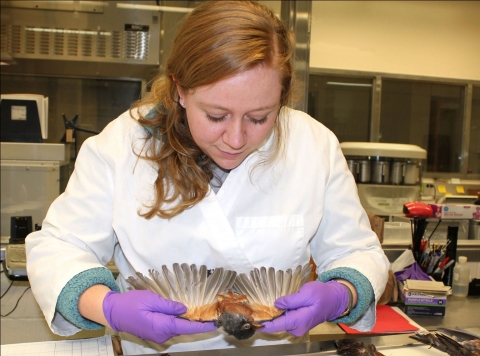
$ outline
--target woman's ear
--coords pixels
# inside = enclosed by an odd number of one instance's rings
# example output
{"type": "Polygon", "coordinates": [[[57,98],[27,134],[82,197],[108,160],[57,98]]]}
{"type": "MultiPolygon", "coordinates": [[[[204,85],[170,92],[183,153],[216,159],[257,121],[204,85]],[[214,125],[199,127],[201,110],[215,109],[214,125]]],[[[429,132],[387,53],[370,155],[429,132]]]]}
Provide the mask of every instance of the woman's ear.
{"type": "Polygon", "coordinates": [[[176,87],[178,95],[178,102],[181,106],[185,108],[185,102],[184,98],[185,98],[184,92],[181,87],[176,81],[174,77],[174,80],[176,87]]]}

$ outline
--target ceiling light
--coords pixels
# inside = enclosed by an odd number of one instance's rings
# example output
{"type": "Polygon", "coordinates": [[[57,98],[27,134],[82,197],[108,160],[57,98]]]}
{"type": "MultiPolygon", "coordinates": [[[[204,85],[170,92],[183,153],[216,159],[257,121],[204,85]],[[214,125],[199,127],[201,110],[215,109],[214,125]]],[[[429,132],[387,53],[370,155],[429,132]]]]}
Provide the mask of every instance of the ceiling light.
{"type": "Polygon", "coordinates": [[[325,84],[329,85],[342,86],[362,87],[372,87],[372,84],[353,83],[333,82],[328,82],[325,84]]]}
{"type": "Polygon", "coordinates": [[[156,11],[173,12],[188,13],[194,10],[192,8],[181,7],[161,6],[149,5],[135,4],[121,3],[117,3],[117,8],[129,9],[140,10],[156,11]]]}

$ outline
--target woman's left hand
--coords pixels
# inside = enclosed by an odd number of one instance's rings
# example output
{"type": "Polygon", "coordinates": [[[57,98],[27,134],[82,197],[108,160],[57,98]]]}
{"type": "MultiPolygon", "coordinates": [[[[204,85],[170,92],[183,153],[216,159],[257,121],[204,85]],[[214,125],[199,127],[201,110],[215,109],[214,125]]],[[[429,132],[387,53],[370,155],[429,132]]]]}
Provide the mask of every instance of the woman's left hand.
{"type": "Polygon", "coordinates": [[[325,282],[313,281],[303,285],[297,293],[278,298],[274,305],[279,309],[286,309],[286,313],[272,321],[263,323],[264,327],[257,331],[272,333],[275,332],[286,331],[295,336],[300,337],[316,326],[326,321],[338,318],[347,309],[349,295],[346,286],[334,281],[325,282]]]}

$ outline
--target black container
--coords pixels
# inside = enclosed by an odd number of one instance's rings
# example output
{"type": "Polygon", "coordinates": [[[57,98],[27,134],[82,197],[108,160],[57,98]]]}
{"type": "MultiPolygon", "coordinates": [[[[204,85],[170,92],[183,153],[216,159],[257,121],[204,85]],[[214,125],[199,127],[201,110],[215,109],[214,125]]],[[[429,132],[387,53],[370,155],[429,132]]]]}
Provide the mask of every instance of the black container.
{"type": "Polygon", "coordinates": [[[448,244],[446,252],[446,257],[450,257],[450,261],[455,261],[455,262],[446,269],[444,273],[443,282],[446,286],[452,286],[453,278],[453,270],[456,264],[456,253],[457,249],[458,233],[458,227],[448,226],[447,240],[451,242],[448,244]]]}
{"type": "Polygon", "coordinates": [[[470,281],[469,287],[469,291],[468,295],[475,296],[476,296],[480,295],[480,279],[474,278],[471,283],[470,281]]]}
{"type": "Polygon", "coordinates": [[[32,216],[16,216],[11,218],[11,224],[9,244],[24,244],[26,236],[32,232],[32,216]]]}

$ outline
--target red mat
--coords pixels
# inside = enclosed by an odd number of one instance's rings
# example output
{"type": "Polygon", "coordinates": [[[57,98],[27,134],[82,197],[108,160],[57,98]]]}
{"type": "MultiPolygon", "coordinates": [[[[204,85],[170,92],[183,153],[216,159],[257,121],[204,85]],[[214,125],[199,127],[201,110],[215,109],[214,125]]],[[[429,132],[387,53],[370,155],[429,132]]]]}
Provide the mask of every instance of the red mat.
{"type": "Polygon", "coordinates": [[[375,334],[398,333],[407,333],[417,331],[419,328],[411,324],[410,324],[409,320],[389,306],[387,305],[376,305],[376,314],[377,318],[376,323],[374,327],[371,331],[367,332],[361,332],[351,328],[344,324],[340,323],[338,325],[348,334],[375,334]]]}

